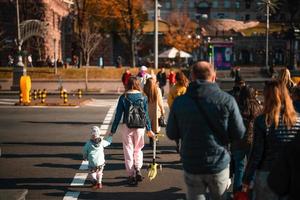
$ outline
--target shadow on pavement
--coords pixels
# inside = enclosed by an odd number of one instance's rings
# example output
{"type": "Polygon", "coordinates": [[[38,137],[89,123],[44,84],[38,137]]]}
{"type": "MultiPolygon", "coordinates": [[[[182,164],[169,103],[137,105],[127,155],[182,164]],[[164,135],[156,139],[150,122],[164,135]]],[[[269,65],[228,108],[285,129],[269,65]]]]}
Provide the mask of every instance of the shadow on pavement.
{"type": "Polygon", "coordinates": [[[86,143],[84,142],[5,142],[1,144],[4,145],[27,145],[44,146],[49,146],[53,147],[54,146],[80,146],[84,147],[82,146],[86,143]]]}
{"type": "Polygon", "coordinates": [[[102,122],[85,122],[77,121],[79,122],[65,121],[20,121],[23,123],[44,124],[64,124],[79,125],[100,125],[98,124],[102,125],[104,123],[102,122]]]}
{"type": "Polygon", "coordinates": [[[63,158],[67,158],[75,160],[82,160],[82,156],[79,154],[75,154],[68,153],[64,154],[2,154],[1,158],[59,158],[57,157],[63,158]]]}
{"type": "Polygon", "coordinates": [[[185,198],[185,194],[183,193],[175,193],[182,190],[181,189],[176,187],[171,187],[171,188],[160,191],[154,192],[138,192],[140,191],[132,192],[120,192],[116,193],[112,192],[81,192],[80,195],[80,199],[95,199],[116,200],[129,200],[127,199],[134,200],[152,200],[156,199],[171,200],[181,200],[185,198]]]}

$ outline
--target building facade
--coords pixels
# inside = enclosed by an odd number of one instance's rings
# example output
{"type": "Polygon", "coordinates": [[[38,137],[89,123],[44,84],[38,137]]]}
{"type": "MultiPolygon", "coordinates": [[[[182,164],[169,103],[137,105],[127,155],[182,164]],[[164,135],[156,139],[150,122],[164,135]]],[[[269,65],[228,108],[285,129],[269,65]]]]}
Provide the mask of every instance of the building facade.
{"type": "MultiPolygon", "coordinates": [[[[202,59],[206,57],[206,50],[208,42],[208,38],[211,43],[219,43],[223,41],[226,43],[230,40],[233,44],[234,63],[240,65],[265,65],[265,53],[266,37],[265,32],[266,28],[266,5],[261,4],[261,0],[159,0],[160,8],[160,15],[162,20],[167,20],[172,12],[179,12],[187,14],[194,22],[198,24],[200,30],[205,30],[202,35],[203,43],[193,54],[196,59],[202,59]],[[250,34],[244,32],[237,28],[240,22],[248,23],[258,21],[260,25],[255,28],[249,29],[250,34]]],[[[291,64],[288,59],[293,53],[295,60],[294,64],[300,60],[299,41],[293,37],[289,39],[287,31],[290,25],[290,19],[292,14],[288,11],[288,7],[284,4],[280,4],[276,13],[270,15],[270,25],[269,44],[270,64],[283,65],[291,64]]],[[[149,20],[154,20],[154,12],[152,7],[148,8],[149,20]]],[[[300,22],[300,11],[294,16],[298,21],[298,26],[300,22]]]]}
{"type": "MultiPolygon", "coordinates": [[[[70,0],[19,0],[20,23],[29,20],[33,20],[33,19],[42,21],[46,25],[44,33],[40,33],[40,35],[31,37],[23,42],[22,48],[24,56],[31,54],[35,63],[39,65],[48,58],[53,60],[54,58],[64,60],[71,55],[71,42],[73,33],[72,26],[71,6],[73,2],[70,0]]],[[[16,3],[13,1],[0,0],[0,9],[1,7],[0,22],[1,30],[3,30],[6,43],[8,47],[0,52],[1,60],[2,61],[1,65],[6,65],[7,57],[9,55],[15,54],[16,46],[14,42],[17,37],[16,3]]]]}

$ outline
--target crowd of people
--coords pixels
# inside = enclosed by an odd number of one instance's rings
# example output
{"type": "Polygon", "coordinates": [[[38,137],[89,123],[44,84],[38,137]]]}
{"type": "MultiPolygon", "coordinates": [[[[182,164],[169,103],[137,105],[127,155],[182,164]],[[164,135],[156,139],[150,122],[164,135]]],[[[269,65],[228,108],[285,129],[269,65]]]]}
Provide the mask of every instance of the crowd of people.
{"type": "MultiPolygon", "coordinates": [[[[156,139],[156,135],[160,130],[158,119],[165,114],[162,97],[166,96],[170,111],[167,122],[166,133],[168,138],[176,142],[176,150],[180,154],[184,175],[184,180],[187,187],[187,192],[186,196],[188,200],[202,200],[206,199],[219,200],[232,198],[236,200],[243,199],[266,200],[297,199],[297,192],[300,188],[298,183],[300,164],[297,159],[300,151],[300,114],[300,88],[292,81],[288,69],[282,69],[277,77],[265,83],[263,94],[263,103],[258,99],[257,90],[246,83],[239,74],[232,91],[226,92],[220,89],[216,81],[216,72],[210,63],[203,61],[194,64],[191,70],[189,80],[182,71],[175,72],[171,70],[168,75],[163,67],[156,75],[152,70],[149,74],[146,67],[142,66],[139,73],[134,77],[128,69],[123,73],[122,80],[126,92],[119,97],[115,116],[107,142],[111,140],[116,131],[123,116],[123,121],[118,132],[122,133],[123,150],[129,185],[137,185],[143,178],[141,171],[143,164],[144,133],[149,137],[149,146],[156,139]],[[231,173],[233,182],[233,194],[228,196],[228,191],[231,184],[231,173]],[[170,86],[169,92],[167,97],[164,88],[169,81],[170,86]]],[[[98,177],[102,177],[103,161],[100,166],[91,166],[91,172],[100,171],[98,177]]],[[[99,189],[99,179],[95,183],[99,189]]]]}

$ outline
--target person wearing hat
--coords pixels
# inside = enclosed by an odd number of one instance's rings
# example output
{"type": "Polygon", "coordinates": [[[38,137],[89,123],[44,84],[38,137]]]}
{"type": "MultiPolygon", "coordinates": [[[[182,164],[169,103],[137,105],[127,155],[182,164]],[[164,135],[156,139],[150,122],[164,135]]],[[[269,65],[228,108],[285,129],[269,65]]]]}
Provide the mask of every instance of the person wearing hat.
{"type": "Polygon", "coordinates": [[[147,69],[148,70],[146,66],[141,66],[140,70],[137,76],[138,80],[139,80],[141,89],[143,89],[145,84],[146,84],[146,80],[151,77],[151,75],[147,73],[147,69]]]}
{"type": "Polygon", "coordinates": [[[92,183],[92,187],[95,189],[101,189],[102,187],[102,181],[103,171],[105,164],[105,159],[104,148],[110,145],[112,141],[112,137],[108,137],[104,139],[105,132],[101,132],[99,127],[97,126],[93,126],[91,130],[91,137],[86,143],[84,146],[83,151],[83,158],[84,160],[88,160],[88,166],[90,170],[90,174],[92,178],[93,182],[92,183]]]}

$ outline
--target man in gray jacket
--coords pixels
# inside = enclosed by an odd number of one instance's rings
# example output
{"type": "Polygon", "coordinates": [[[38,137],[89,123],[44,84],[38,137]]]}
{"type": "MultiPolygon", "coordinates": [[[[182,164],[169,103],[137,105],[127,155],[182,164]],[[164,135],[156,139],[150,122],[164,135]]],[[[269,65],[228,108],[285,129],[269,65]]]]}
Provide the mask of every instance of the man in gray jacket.
{"type": "Polygon", "coordinates": [[[185,182],[187,186],[187,200],[204,200],[207,187],[210,193],[211,199],[216,200],[225,199],[229,181],[229,171],[230,155],[227,149],[229,143],[233,140],[238,140],[243,138],[245,129],[236,101],[232,96],[221,90],[215,82],[216,74],[210,63],[206,62],[197,62],[193,67],[191,72],[192,80],[187,90],[186,94],[175,99],[168,119],[167,130],[167,135],[171,140],[181,139],[181,149],[180,154],[183,165],[185,182]]]}

